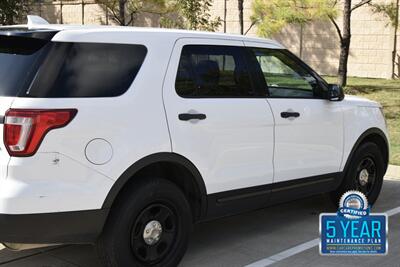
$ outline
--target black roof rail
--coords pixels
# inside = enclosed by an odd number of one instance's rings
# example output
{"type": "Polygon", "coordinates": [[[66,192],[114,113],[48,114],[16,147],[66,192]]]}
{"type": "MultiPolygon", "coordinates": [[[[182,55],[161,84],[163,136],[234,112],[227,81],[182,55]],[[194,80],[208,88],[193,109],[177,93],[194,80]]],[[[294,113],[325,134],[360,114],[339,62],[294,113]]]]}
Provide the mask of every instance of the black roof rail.
{"type": "Polygon", "coordinates": [[[19,26],[8,26],[0,27],[0,36],[17,36],[22,37],[39,39],[46,40],[50,40],[59,31],[50,29],[46,29],[46,25],[50,24],[46,20],[39,16],[33,15],[27,15],[27,26],[23,25],[19,26]],[[36,28],[30,28],[34,26],[36,28]]]}
{"type": "Polygon", "coordinates": [[[12,36],[19,37],[32,38],[46,40],[51,40],[55,34],[59,32],[60,31],[49,29],[31,29],[26,27],[20,26],[22,27],[0,27],[0,36],[12,36]]]}

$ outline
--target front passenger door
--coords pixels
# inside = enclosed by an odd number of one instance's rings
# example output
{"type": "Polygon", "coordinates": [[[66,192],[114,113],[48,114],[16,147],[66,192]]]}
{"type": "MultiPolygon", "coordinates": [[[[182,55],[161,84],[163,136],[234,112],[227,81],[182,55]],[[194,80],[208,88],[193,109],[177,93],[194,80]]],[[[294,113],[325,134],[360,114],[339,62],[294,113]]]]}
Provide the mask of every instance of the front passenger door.
{"type": "MultiPolygon", "coordinates": [[[[342,158],[343,140],[343,114],[340,102],[333,102],[323,99],[324,89],[321,83],[321,79],[299,60],[289,52],[282,49],[249,48],[249,52],[253,58],[253,62],[258,62],[260,75],[267,95],[267,100],[273,112],[275,123],[274,176],[274,183],[335,173],[339,172],[342,158]]],[[[250,42],[246,46],[253,46],[250,42]]]]}

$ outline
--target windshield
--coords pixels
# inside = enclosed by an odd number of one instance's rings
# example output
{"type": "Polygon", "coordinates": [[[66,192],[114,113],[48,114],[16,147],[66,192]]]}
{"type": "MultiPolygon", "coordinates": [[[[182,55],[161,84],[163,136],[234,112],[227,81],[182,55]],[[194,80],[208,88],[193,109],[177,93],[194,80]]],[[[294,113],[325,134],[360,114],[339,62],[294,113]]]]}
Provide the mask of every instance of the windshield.
{"type": "Polygon", "coordinates": [[[22,91],[26,91],[38,69],[46,48],[47,41],[39,39],[11,36],[0,36],[0,96],[8,96],[15,97],[22,91]]]}

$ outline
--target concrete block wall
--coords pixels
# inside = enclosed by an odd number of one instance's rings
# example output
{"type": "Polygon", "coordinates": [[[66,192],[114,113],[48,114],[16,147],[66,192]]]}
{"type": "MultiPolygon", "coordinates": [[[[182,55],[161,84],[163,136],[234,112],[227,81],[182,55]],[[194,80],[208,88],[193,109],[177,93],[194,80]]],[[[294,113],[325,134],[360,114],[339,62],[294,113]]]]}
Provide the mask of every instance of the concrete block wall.
{"type": "MultiPolygon", "coordinates": [[[[352,36],[350,54],[348,66],[348,72],[349,76],[367,77],[376,78],[391,78],[392,74],[392,56],[394,41],[394,29],[390,26],[389,22],[384,16],[374,14],[368,6],[360,8],[353,12],[352,17],[352,36]]],[[[299,56],[319,72],[328,75],[336,75],[338,66],[338,60],[340,52],[340,47],[339,38],[335,28],[331,22],[316,22],[305,26],[301,32],[300,26],[291,25],[285,28],[278,34],[272,37],[280,42],[293,52],[299,56]],[[303,48],[300,54],[300,35],[302,31],[303,37],[303,48]]],[[[218,0],[214,0],[213,14],[222,18],[224,15],[224,2],[226,1],[227,11],[227,33],[240,33],[238,14],[237,0],[218,0]]],[[[252,12],[252,1],[245,1],[244,10],[244,30],[248,29],[252,12]]],[[[257,35],[257,30],[254,26],[248,35],[257,35]]],[[[384,2],[388,3],[395,0],[376,0],[373,2],[384,2]]],[[[341,27],[342,22],[340,16],[337,21],[341,27]]],[[[400,53],[400,44],[398,41],[398,50],[400,53]]],[[[218,29],[223,32],[223,25],[218,29]]],[[[397,75],[400,68],[396,67],[397,75]]]]}
{"type": "MultiPolygon", "coordinates": [[[[387,19],[380,15],[374,15],[369,7],[362,7],[353,12],[352,19],[352,40],[348,68],[350,76],[378,78],[392,78],[392,56],[394,41],[394,30],[387,19]]],[[[338,66],[339,48],[339,39],[336,31],[332,23],[328,22],[316,22],[305,26],[302,30],[299,26],[293,25],[287,27],[273,37],[303,59],[320,73],[330,75],[336,75],[338,66]],[[303,39],[302,51],[300,51],[300,36],[301,32],[303,39]]],[[[116,24],[111,18],[107,18],[105,8],[92,0],[85,0],[83,9],[81,0],[71,0],[55,1],[47,0],[39,6],[33,6],[32,13],[40,15],[53,23],[78,24],[116,24]]],[[[224,18],[224,7],[226,2],[226,32],[240,34],[238,4],[238,0],[215,0],[211,9],[212,16],[224,18]]],[[[141,14],[135,21],[135,26],[159,27],[159,16],[152,14],[141,14]]],[[[250,17],[252,13],[252,6],[253,0],[244,0],[244,30],[247,31],[251,25],[250,17]]],[[[254,25],[246,35],[257,36],[257,29],[254,25]]],[[[400,62],[400,32],[399,30],[398,43],[398,51],[397,62],[400,62]]],[[[223,32],[224,28],[223,22],[217,31],[223,32]]],[[[387,3],[396,0],[373,0],[387,3]]],[[[400,76],[400,69],[397,65],[395,72],[400,76]]],[[[338,17],[338,24],[341,25],[341,19],[338,17]]]]}

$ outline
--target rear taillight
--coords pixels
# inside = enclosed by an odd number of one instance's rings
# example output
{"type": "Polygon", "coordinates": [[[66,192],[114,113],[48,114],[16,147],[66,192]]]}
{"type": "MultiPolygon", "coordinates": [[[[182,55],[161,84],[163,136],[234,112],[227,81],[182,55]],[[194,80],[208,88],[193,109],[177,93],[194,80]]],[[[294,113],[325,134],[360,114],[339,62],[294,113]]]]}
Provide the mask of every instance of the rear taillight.
{"type": "Polygon", "coordinates": [[[6,112],[6,115],[4,121],[4,143],[11,157],[12,156],[30,156],[34,154],[45,136],[50,130],[66,126],[74,117],[78,113],[76,109],[39,110],[19,109],[11,109],[6,112]]]}

